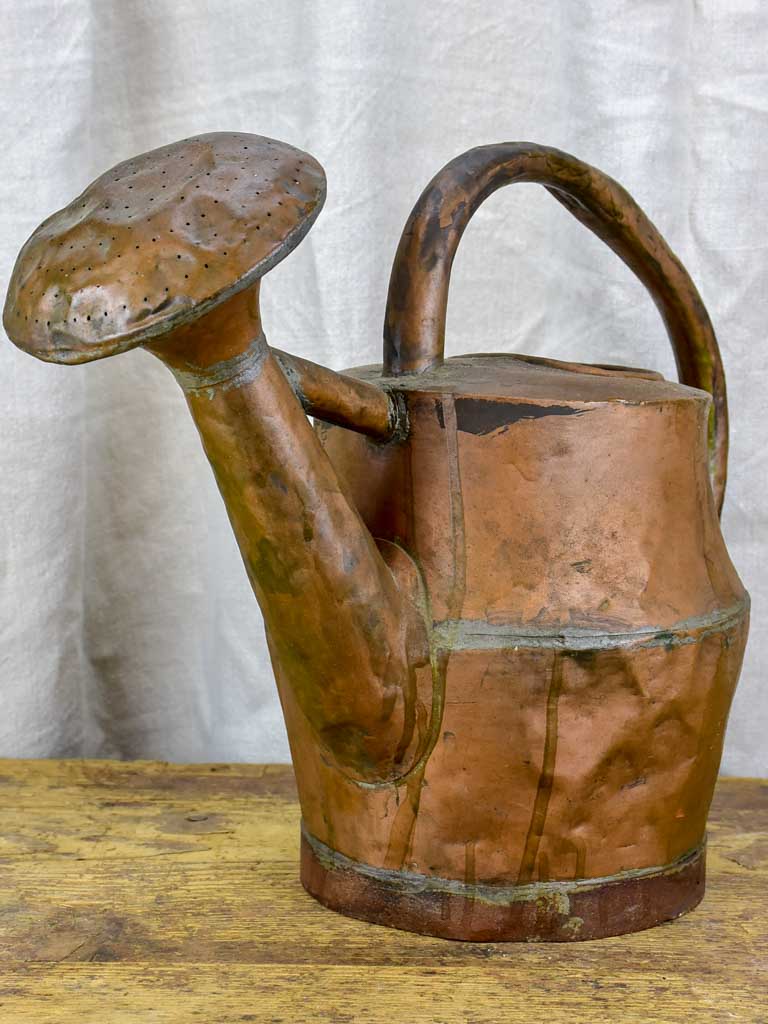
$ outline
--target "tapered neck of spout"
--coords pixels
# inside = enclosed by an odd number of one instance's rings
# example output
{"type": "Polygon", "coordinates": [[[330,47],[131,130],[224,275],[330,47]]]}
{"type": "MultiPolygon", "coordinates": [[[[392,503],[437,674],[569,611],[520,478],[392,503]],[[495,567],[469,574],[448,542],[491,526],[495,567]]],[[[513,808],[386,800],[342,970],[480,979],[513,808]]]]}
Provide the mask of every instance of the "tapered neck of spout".
{"type": "Polygon", "coordinates": [[[224,369],[228,363],[235,367],[258,340],[263,337],[259,305],[259,281],[254,285],[237,293],[202,316],[191,322],[177,327],[171,333],[144,347],[164,362],[177,376],[190,375],[190,384],[195,374],[205,377],[215,376],[217,368],[224,369]]]}
{"type": "Polygon", "coordinates": [[[182,387],[219,486],[251,583],[262,609],[283,699],[308,723],[326,757],[353,777],[370,782],[399,777],[417,760],[426,742],[427,700],[431,701],[432,679],[425,623],[407,593],[401,590],[370,535],[261,330],[257,288],[235,297],[150,348],[172,371],[182,387]]]}

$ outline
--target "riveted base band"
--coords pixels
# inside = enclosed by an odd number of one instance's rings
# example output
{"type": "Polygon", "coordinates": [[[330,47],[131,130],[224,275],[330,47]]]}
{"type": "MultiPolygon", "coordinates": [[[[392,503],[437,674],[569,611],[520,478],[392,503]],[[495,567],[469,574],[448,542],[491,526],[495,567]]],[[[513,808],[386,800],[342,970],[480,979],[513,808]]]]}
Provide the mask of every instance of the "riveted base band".
{"type": "Polygon", "coordinates": [[[404,930],[446,938],[471,941],[577,941],[601,938],[646,929],[677,917],[695,907],[703,897],[705,885],[705,844],[667,865],[600,878],[510,886],[473,885],[406,872],[389,871],[360,864],[329,848],[303,830],[301,842],[301,881],[307,891],[326,907],[351,917],[404,930]]]}

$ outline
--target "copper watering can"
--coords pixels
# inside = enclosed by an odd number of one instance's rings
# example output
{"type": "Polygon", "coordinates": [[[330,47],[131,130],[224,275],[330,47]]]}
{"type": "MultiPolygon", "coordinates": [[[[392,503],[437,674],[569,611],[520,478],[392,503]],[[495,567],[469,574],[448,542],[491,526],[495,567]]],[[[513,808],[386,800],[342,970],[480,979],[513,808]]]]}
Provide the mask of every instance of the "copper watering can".
{"type": "Polygon", "coordinates": [[[315,898],[342,913],[401,928],[459,939],[589,939],[645,928],[690,910],[704,895],[705,824],[747,633],[748,597],[726,553],[718,519],[726,479],[727,421],[724,375],[711,321],[687,272],[631,197],[609,177],[561,151],[522,142],[475,148],[452,161],[429,183],[410,216],[395,257],[386,312],[383,364],[337,373],[268,347],[259,316],[259,279],[300,241],[322,208],[326,184],[321,166],[306,153],[260,136],[221,133],[191,138],[119,164],[38,228],[21,251],[10,285],[3,323],[15,344],[44,360],[78,364],[142,345],[168,365],[183,388],[223,496],[264,620],[292,751],[302,809],[302,882],[315,898]],[[644,283],[662,314],[679,365],[679,385],[649,371],[507,355],[442,357],[448,285],[457,244],[476,207],[499,186],[516,181],[537,181],[616,252],[644,283]]]}

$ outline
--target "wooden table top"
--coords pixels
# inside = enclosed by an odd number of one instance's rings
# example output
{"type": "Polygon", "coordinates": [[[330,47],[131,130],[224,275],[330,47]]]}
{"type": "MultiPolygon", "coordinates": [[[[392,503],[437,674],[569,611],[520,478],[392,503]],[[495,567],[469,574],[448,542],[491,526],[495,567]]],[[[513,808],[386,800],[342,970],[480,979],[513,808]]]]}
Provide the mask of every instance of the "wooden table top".
{"type": "Polygon", "coordinates": [[[350,920],[326,910],[305,894],[298,880],[299,813],[290,768],[282,766],[180,765],[94,761],[0,761],[0,1024],[82,1022],[86,1024],[286,1022],[474,1024],[640,1022],[768,1022],[768,781],[721,779],[711,815],[708,888],[703,904],[687,917],[641,934],[566,945],[458,943],[409,934],[350,920]]]}

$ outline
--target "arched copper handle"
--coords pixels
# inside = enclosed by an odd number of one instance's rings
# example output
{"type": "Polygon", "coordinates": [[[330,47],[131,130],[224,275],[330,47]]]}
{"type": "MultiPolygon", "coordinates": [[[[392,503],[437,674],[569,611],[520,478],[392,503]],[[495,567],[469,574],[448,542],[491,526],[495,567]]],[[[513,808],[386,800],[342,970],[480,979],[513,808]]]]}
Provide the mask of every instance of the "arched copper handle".
{"type": "Polygon", "coordinates": [[[688,273],[643,211],[617,182],[591,166],[557,149],[521,142],[475,147],[451,161],[434,177],[417,202],[407,222],[396,253],[390,281],[384,329],[384,372],[389,375],[420,373],[443,361],[447,298],[452,263],[463,232],[477,207],[498,188],[514,182],[539,182],[576,217],[615,251],[646,287],[662,315],[675,355],[680,382],[708,391],[714,398],[709,430],[710,472],[718,512],[722,507],[727,471],[728,425],[725,379],[719,348],[709,316],[688,273]]]}

